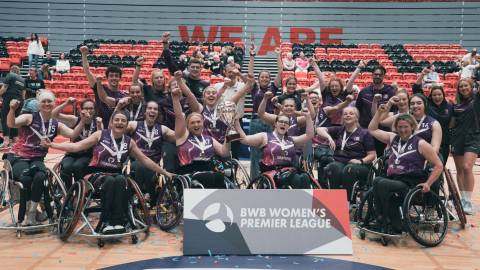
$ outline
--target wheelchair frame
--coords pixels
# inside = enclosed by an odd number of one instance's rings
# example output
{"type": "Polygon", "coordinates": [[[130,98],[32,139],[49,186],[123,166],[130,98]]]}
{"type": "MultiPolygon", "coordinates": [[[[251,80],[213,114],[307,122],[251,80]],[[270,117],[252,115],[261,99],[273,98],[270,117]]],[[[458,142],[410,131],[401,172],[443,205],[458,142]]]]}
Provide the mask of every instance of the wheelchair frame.
{"type": "MultiPolygon", "coordinates": [[[[278,171],[279,170],[271,170],[273,171],[262,172],[260,176],[255,179],[249,184],[248,189],[277,189],[275,181],[273,178],[274,176],[278,171]]],[[[312,176],[311,172],[307,171],[304,171],[308,176],[310,180],[310,189],[321,189],[321,187],[317,180],[312,176]]],[[[292,167],[287,167],[289,168],[284,168],[285,170],[294,169],[296,169],[292,167]]],[[[309,162],[307,160],[306,162],[302,162],[302,164],[305,164],[309,162]]],[[[292,189],[291,185],[289,188],[292,189]]]]}
{"type": "Polygon", "coordinates": [[[42,224],[30,226],[22,226],[18,221],[18,213],[16,216],[13,209],[17,203],[20,204],[20,193],[23,186],[21,182],[13,180],[12,175],[12,164],[7,160],[0,160],[3,164],[3,169],[0,173],[0,205],[4,207],[8,207],[11,221],[11,225],[7,226],[0,225],[0,230],[15,230],[17,238],[21,237],[23,232],[28,232],[37,231],[51,227],[55,230],[55,228],[58,224],[58,220],[62,203],[62,199],[65,199],[67,193],[64,184],[61,179],[55,171],[47,167],[47,171],[48,186],[50,198],[45,201],[45,196],[43,196],[43,204],[48,203],[53,215],[48,224],[42,224]]]}
{"type": "Polygon", "coordinates": [[[104,234],[99,232],[102,228],[103,223],[98,216],[98,223],[94,226],[94,220],[89,218],[89,214],[99,212],[100,200],[93,197],[98,193],[89,181],[90,175],[87,175],[84,179],[73,183],[68,193],[61,210],[58,225],[58,229],[61,240],[66,241],[72,236],[82,236],[97,239],[97,244],[100,248],[104,246],[104,239],[123,238],[121,237],[131,236],[132,244],[136,244],[138,240],[137,234],[144,232],[148,238],[150,223],[149,211],[146,208],[144,197],[135,181],[127,176],[127,183],[133,193],[128,206],[128,220],[132,228],[128,231],[122,233],[110,234],[104,234]],[[77,224],[83,222],[79,225],[77,224]]]}

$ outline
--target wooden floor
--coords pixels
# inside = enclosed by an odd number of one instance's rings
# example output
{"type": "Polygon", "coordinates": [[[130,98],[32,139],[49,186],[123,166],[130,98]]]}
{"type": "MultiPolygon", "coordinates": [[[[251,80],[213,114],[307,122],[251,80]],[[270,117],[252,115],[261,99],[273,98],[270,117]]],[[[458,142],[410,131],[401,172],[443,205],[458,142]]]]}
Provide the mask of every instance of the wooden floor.
{"type": "MultiPolygon", "coordinates": [[[[165,233],[154,226],[149,237],[135,245],[130,244],[130,239],[125,239],[120,242],[106,244],[104,248],[99,249],[95,241],[82,238],[71,239],[67,244],[48,233],[26,235],[19,239],[15,238],[15,233],[10,231],[0,231],[0,269],[95,269],[135,261],[160,257],[182,255],[182,230],[181,226],[174,233],[165,233]]],[[[371,239],[360,240],[356,229],[352,224],[354,254],[350,256],[328,256],[334,258],[348,260],[399,269],[480,269],[480,211],[478,211],[480,207],[480,166],[474,168],[477,182],[473,198],[478,210],[475,216],[467,216],[469,224],[465,230],[460,230],[456,224],[451,224],[446,238],[441,246],[427,249],[420,246],[409,238],[397,241],[386,247],[371,239]]],[[[61,156],[54,154],[49,154],[48,158],[50,166],[58,161],[61,156]]],[[[6,222],[8,215],[8,211],[2,211],[0,215],[0,223],[6,222]]],[[[451,159],[448,164],[449,168],[454,169],[453,162],[451,159]]]]}

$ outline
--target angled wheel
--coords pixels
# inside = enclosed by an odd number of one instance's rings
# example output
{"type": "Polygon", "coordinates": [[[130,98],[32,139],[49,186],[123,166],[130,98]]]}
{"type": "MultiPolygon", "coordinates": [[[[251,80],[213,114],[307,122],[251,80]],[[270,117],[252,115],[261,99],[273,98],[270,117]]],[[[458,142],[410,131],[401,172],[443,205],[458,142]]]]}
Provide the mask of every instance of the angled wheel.
{"type": "Polygon", "coordinates": [[[460,222],[461,228],[464,229],[467,222],[466,216],[464,212],[460,197],[456,186],[453,180],[453,178],[449,169],[445,169],[444,172],[445,174],[449,192],[449,198],[444,198],[447,200],[452,200],[455,210],[457,213],[458,218],[460,222]]]}
{"type": "Polygon", "coordinates": [[[58,175],[55,170],[48,169],[49,189],[49,193],[51,201],[50,205],[51,204],[53,212],[53,219],[56,220],[59,218],[60,212],[65,199],[67,194],[67,191],[63,182],[58,175]]]}
{"type": "Polygon", "coordinates": [[[67,194],[59,214],[58,230],[61,241],[67,241],[73,232],[79,220],[84,207],[84,205],[86,198],[86,189],[85,182],[82,180],[74,183],[67,194]]]}
{"type": "Polygon", "coordinates": [[[251,180],[249,175],[246,169],[238,160],[232,158],[231,163],[233,175],[233,176],[236,186],[240,189],[246,189],[250,183],[251,180]]]}
{"type": "Polygon", "coordinates": [[[166,183],[162,188],[158,196],[156,210],[156,216],[157,222],[160,228],[165,231],[168,231],[177,226],[181,219],[183,211],[182,199],[176,187],[171,183],[166,183]]]}
{"type": "Polygon", "coordinates": [[[409,192],[405,198],[403,205],[405,227],[413,239],[420,244],[427,247],[433,247],[439,245],[443,240],[447,232],[448,226],[448,214],[445,206],[437,194],[433,192],[423,193],[421,189],[417,187],[409,192]]]}
{"type": "Polygon", "coordinates": [[[127,177],[128,184],[132,191],[132,196],[131,200],[133,213],[133,220],[130,221],[135,228],[140,228],[143,226],[147,226],[147,233],[149,227],[151,224],[151,220],[148,209],[146,205],[145,199],[138,185],[134,180],[129,177],[127,177]],[[138,223],[144,223],[143,224],[138,223]]]}
{"type": "Polygon", "coordinates": [[[248,187],[250,189],[274,189],[275,187],[275,185],[271,179],[265,175],[262,174],[256,179],[252,181],[248,187]]]}

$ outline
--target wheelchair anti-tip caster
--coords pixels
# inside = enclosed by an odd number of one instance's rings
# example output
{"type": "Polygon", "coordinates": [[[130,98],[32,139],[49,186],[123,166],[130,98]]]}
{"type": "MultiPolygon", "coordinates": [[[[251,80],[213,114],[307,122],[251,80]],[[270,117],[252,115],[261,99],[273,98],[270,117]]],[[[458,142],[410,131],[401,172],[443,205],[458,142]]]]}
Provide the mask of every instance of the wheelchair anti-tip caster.
{"type": "Polygon", "coordinates": [[[97,246],[100,248],[104,247],[105,243],[102,239],[98,239],[97,242],[97,246]]]}
{"type": "Polygon", "coordinates": [[[138,243],[138,237],[136,235],[132,235],[131,240],[132,238],[132,244],[134,244],[134,245],[138,243]]]}
{"type": "Polygon", "coordinates": [[[359,234],[361,240],[365,240],[366,235],[365,231],[361,230],[360,229],[359,234]]]}

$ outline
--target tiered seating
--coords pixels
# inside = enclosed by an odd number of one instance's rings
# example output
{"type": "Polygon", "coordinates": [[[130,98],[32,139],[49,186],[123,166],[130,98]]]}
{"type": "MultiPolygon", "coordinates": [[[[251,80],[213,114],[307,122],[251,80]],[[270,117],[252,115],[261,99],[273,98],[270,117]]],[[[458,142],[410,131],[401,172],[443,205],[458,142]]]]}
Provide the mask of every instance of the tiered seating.
{"type": "Polygon", "coordinates": [[[444,61],[442,62],[451,61],[457,61],[458,57],[463,55],[467,53],[467,50],[458,44],[416,44],[418,45],[410,44],[403,44],[404,47],[408,53],[412,56],[413,60],[418,61],[426,60],[430,62],[439,61],[444,61]]]}
{"type": "MultiPolygon", "coordinates": [[[[0,37],[0,71],[8,71],[11,65],[21,65],[22,60],[26,59],[28,57],[27,53],[28,45],[28,40],[24,38],[4,37],[0,37]]],[[[40,37],[43,46],[48,46],[48,39],[40,37]]]]}

